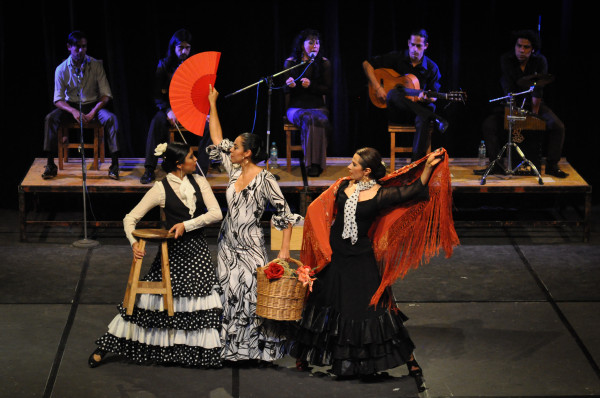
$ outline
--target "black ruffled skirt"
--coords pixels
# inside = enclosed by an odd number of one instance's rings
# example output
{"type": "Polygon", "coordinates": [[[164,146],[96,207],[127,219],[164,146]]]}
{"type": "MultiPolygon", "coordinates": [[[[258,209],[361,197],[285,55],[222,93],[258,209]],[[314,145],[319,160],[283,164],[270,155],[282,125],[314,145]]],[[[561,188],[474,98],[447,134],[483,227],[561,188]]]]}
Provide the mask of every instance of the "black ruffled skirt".
{"type": "MultiPolygon", "coordinates": [[[[380,282],[379,274],[372,251],[368,250],[361,254],[344,255],[334,254],[331,263],[325,267],[323,271],[316,275],[314,290],[309,296],[290,351],[291,356],[317,366],[332,366],[331,373],[342,376],[356,376],[367,375],[402,365],[409,360],[414,349],[414,345],[403,323],[408,319],[405,315],[396,308],[390,310],[382,306],[375,308],[368,305],[380,282]]],[[[383,295],[381,302],[387,302],[387,296],[383,295]]]]}

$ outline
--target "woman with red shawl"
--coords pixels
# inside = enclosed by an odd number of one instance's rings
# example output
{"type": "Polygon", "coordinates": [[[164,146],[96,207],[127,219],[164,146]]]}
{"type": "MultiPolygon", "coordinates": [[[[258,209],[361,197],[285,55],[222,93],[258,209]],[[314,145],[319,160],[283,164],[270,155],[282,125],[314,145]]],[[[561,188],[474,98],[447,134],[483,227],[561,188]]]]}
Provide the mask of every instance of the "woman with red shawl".
{"type": "Polygon", "coordinates": [[[309,295],[290,355],[297,357],[297,367],[302,371],[310,364],[333,367],[330,372],[340,377],[358,377],[368,380],[377,379],[377,372],[406,364],[420,391],[424,389],[423,374],[413,355],[414,345],[402,323],[408,319],[396,306],[390,286],[399,277],[437,253],[441,247],[450,255],[458,240],[452,221],[450,178],[448,162],[442,149],[387,176],[380,154],[374,148],[362,148],[355,153],[348,167],[350,176],[340,179],[309,206],[305,223],[301,260],[317,270],[313,292],[309,295]]]}

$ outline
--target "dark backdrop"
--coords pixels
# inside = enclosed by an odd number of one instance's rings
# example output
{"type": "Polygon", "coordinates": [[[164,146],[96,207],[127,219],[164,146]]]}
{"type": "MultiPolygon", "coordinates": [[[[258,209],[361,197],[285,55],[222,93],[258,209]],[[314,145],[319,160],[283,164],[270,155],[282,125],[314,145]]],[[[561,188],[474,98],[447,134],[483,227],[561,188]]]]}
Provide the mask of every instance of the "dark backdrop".
{"type": "MultiPolygon", "coordinates": [[[[442,92],[460,88],[469,94],[466,106],[453,104],[441,111],[452,123],[445,135],[434,134],[433,146],[445,146],[453,157],[474,157],[481,137],[480,125],[490,108],[487,100],[501,96],[499,81],[499,55],[513,49],[510,31],[523,28],[537,29],[541,20],[542,53],[548,57],[550,72],[558,78],[546,90],[545,99],[567,125],[567,135],[563,155],[593,185],[598,179],[594,160],[598,144],[594,92],[582,92],[595,72],[588,58],[593,46],[591,9],[583,2],[551,0],[547,1],[390,1],[353,1],[331,0],[295,2],[282,1],[214,2],[98,0],[94,1],[56,1],[0,3],[0,69],[3,152],[1,159],[7,179],[1,205],[15,208],[17,187],[34,159],[42,154],[44,116],[52,109],[53,75],[55,67],[67,56],[66,37],[71,30],[80,29],[88,34],[88,54],[103,61],[115,97],[110,105],[120,120],[123,157],[143,157],[148,126],[154,112],[152,97],[153,75],[158,59],[163,56],[172,33],[183,26],[193,33],[192,52],[214,50],[222,53],[216,85],[221,94],[220,113],[226,136],[233,137],[252,128],[256,90],[252,89],[228,99],[221,97],[282,69],[295,34],[305,27],[317,28],[322,34],[322,53],[333,62],[334,83],[331,107],[334,127],[328,150],[329,156],[351,156],[355,149],[366,145],[378,148],[384,156],[389,156],[389,138],[385,128],[385,113],[369,104],[361,63],[366,57],[405,47],[410,29],[423,26],[430,32],[430,45],[427,54],[438,63],[442,72],[442,92]]],[[[284,144],[281,123],[283,100],[281,91],[273,90],[272,137],[281,149],[284,144]]],[[[266,130],[266,89],[261,83],[255,132],[264,135],[266,130]]]]}

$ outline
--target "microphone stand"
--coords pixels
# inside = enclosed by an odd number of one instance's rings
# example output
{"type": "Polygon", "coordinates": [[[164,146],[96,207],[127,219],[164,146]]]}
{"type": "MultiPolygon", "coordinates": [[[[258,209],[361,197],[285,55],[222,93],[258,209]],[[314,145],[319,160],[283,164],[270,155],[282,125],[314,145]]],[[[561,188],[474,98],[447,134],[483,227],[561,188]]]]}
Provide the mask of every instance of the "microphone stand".
{"type": "MultiPolygon", "coordinates": [[[[270,76],[264,78],[254,83],[236,91],[225,96],[224,98],[228,98],[238,94],[263,82],[266,82],[268,89],[268,96],[267,119],[267,131],[266,133],[267,137],[266,148],[268,153],[270,149],[271,119],[271,100],[273,85],[273,78],[277,77],[289,71],[299,67],[308,63],[309,64],[314,62],[314,58],[311,58],[310,61],[303,61],[300,63],[289,68],[285,69],[270,76]]],[[[270,156],[266,162],[266,169],[269,170],[269,166],[270,156]]],[[[277,181],[281,178],[279,176],[274,174],[277,181]]]]}
{"type": "Polygon", "coordinates": [[[84,238],[73,243],[73,246],[80,248],[92,248],[101,245],[98,241],[87,238],[87,204],[86,199],[87,189],[87,185],[86,181],[87,177],[87,171],[84,147],[82,108],[82,96],[83,92],[82,81],[83,69],[85,65],[85,59],[81,68],[81,72],[77,74],[79,93],[79,108],[80,116],[79,120],[80,124],[80,142],[79,151],[81,155],[82,177],[83,210],[84,238]]]}
{"type": "MultiPolygon", "coordinates": [[[[519,167],[525,163],[529,165],[537,177],[539,185],[544,185],[541,175],[533,163],[527,159],[525,155],[516,143],[512,142],[512,131],[517,121],[525,121],[527,116],[514,116],[513,111],[514,97],[517,96],[527,94],[534,90],[535,86],[531,86],[529,90],[518,93],[510,93],[506,96],[490,100],[489,102],[494,102],[502,100],[508,100],[509,108],[507,119],[508,123],[508,138],[507,142],[500,151],[496,158],[490,164],[485,171],[480,181],[480,185],[485,185],[487,176],[497,163],[499,164],[501,158],[504,152],[507,151],[507,166],[504,171],[509,177],[515,174],[519,167]],[[522,160],[513,170],[512,166],[512,151],[513,147],[522,160]]],[[[517,108],[517,114],[521,109],[522,108],[517,108]]]]}

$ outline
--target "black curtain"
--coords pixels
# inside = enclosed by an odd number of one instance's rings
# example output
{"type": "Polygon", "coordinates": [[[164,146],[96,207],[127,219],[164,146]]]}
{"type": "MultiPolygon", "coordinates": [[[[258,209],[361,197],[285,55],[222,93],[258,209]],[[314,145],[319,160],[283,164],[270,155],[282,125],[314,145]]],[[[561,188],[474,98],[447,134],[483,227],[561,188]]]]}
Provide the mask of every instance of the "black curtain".
{"type": "MultiPolygon", "coordinates": [[[[44,117],[53,107],[54,68],[67,57],[66,38],[70,31],[80,29],[88,34],[88,54],[103,61],[114,96],[109,106],[119,117],[123,157],[143,157],[148,125],[155,111],[152,99],[153,76],[158,59],[164,56],[169,39],[176,30],[185,27],[193,33],[192,52],[214,50],[222,53],[216,86],[221,94],[220,109],[225,135],[232,138],[241,132],[251,130],[256,116],[255,132],[264,136],[266,131],[267,93],[265,85],[225,99],[226,95],[281,70],[295,35],[308,26],[322,33],[322,53],[332,61],[334,85],[330,103],[333,129],[328,149],[328,156],[351,156],[356,148],[373,146],[389,157],[389,139],[386,129],[385,111],[373,107],[369,101],[361,62],[376,54],[405,49],[409,33],[414,28],[423,27],[430,32],[430,44],[427,54],[441,67],[443,91],[462,89],[468,93],[467,105],[454,104],[438,109],[452,123],[444,136],[434,135],[433,146],[445,146],[453,157],[474,157],[481,136],[480,125],[490,109],[489,100],[501,95],[499,83],[499,55],[513,48],[509,32],[523,28],[537,29],[541,20],[542,51],[548,58],[550,70],[558,79],[546,89],[546,100],[568,127],[563,154],[592,185],[599,178],[593,163],[598,142],[595,122],[593,93],[583,92],[583,87],[595,72],[587,57],[593,43],[592,13],[584,3],[564,0],[534,1],[499,1],[423,0],[418,2],[393,0],[347,1],[332,0],[299,2],[265,1],[244,2],[130,1],[101,0],[94,2],[54,1],[0,3],[0,72],[2,121],[5,153],[3,159],[11,171],[4,185],[8,188],[2,198],[2,207],[16,207],[16,188],[35,158],[42,155],[44,117]]],[[[282,119],[284,106],[281,90],[272,90],[271,138],[283,149],[282,119]]]]}

